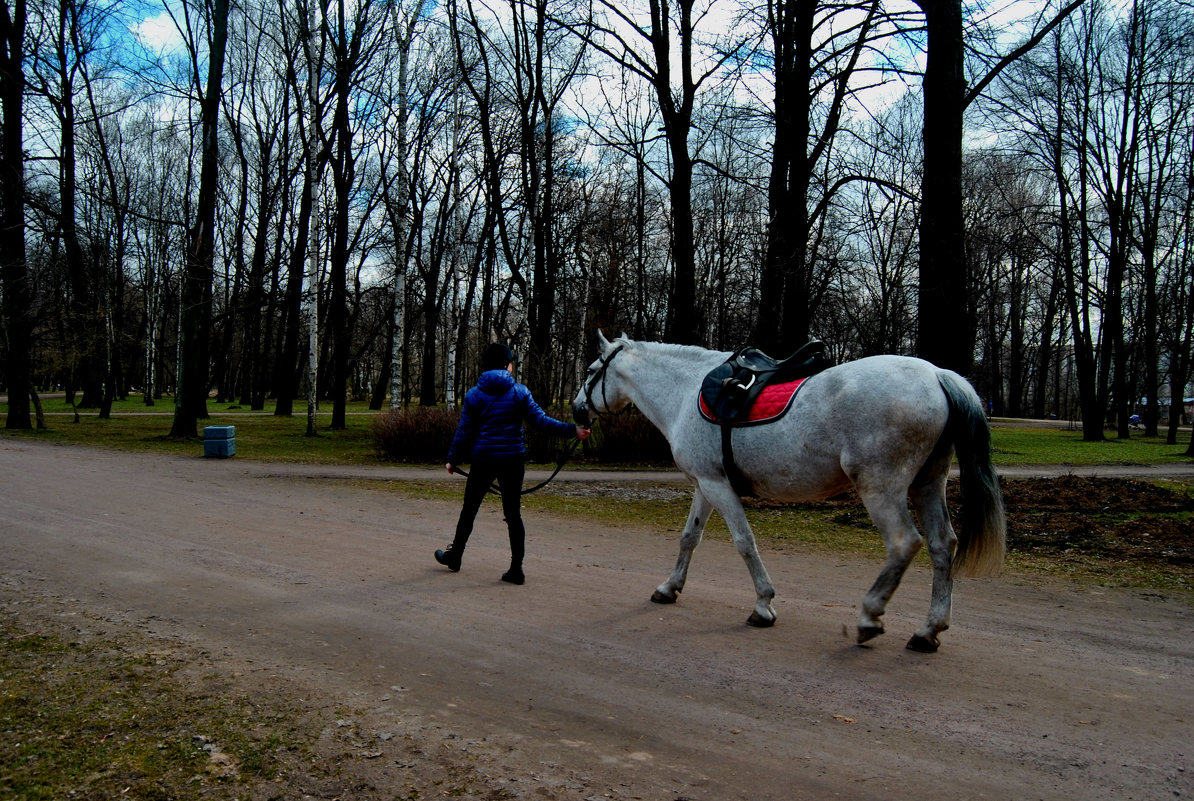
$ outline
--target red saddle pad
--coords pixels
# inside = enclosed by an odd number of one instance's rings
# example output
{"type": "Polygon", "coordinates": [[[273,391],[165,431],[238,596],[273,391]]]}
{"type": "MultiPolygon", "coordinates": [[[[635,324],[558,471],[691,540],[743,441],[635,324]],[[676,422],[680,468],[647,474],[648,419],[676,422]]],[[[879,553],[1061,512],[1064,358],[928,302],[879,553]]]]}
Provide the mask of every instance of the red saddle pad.
{"type": "MultiPolygon", "coordinates": [[[[767,386],[761,392],[746,417],[734,424],[738,425],[761,424],[777,420],[787,412],[791,405],[796,393],[807,378],[803,378],[793,381],[767,386]]],[[[700,410],[703,417],[712,422],[718,422],[702,398],[698,398],[700,410]]]]}

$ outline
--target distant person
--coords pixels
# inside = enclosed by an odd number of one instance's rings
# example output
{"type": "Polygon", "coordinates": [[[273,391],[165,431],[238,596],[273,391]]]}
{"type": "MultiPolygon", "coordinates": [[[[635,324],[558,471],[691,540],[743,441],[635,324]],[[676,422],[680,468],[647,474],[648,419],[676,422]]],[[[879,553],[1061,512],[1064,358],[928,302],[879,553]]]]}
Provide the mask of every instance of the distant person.
{"type": "Polygon", "coordinates": [[[524,421],[540,431],[585,440],[589,435],[589,429],[549,417],[535,401],[527,387],[513,379],[515,355],[505,344],[495,343],[486,347],[481,358],[481,373],[475,386],[466,394],[456,433],[445,466],[450,474],[463,462],[471,462],[462,507],[453,542],[448,548],[434,551],[436,561],[454,572],[459,571],[463,552],[472,531],[475,518],[486,493],[496,480],[501,494],[503,509],[509,533],[511,560],[510,569],[501,576],[501,580],[518,585],[524,584],[525,529],[521,517],[521,493],[525,470],[524,421]]]}

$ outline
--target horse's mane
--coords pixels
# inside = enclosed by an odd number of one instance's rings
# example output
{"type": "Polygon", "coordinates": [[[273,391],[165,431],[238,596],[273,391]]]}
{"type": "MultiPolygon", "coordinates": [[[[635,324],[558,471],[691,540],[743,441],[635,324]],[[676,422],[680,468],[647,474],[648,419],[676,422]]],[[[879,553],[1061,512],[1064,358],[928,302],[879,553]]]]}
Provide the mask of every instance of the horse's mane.
{"type": "Polygon", "coordinates": [[[625,337],[619,337],[616,341],[624,342],[629,346],[644,347],[656,354],[663,356],[681,359],[706,358],[715,351],[698,346],[648,341],[641,341],[631,340],[625,337]]]}

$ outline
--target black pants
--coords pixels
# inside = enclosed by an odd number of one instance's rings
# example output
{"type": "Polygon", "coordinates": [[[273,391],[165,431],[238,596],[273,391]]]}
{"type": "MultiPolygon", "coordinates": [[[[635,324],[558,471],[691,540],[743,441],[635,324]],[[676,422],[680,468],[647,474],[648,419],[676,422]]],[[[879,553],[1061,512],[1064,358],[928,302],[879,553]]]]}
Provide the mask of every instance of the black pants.
{"type": "Polygon", "coordinates": [[[467,480],[463,504],[453,543],[453,551],[462,552],[471,534],[476,515],[485,496],[495,479],[500,489],[504,515],[508,527],[512,567],[521,567],[525,551],[525,530],[521,517],[521,492],[525,471],[525,466],[521,456],[498,462],[481,462],[472,464],[467,480]]]}

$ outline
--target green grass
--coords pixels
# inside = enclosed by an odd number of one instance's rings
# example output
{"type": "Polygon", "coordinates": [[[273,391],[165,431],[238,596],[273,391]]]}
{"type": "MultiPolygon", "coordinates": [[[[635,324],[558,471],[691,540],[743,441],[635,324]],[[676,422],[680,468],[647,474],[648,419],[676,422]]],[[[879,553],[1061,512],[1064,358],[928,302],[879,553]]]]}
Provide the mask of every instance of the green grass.
{"type": "Polygon", "coordinates": [[[360,414],[366,404],[351,405],[344,430],[330,430],[330,413],[321,413],[317,419],[318,436],[306,437],[307,420],[304,406],[291,417],[276,417],[269,413],[250,414],[242,410],[209,404],[210,419],[199,422],[199,437],[193,440],[169,438],[173,407],[162,403],[149,412],[140,402],[127,401],[114,405],[110,419],[100,419],[94,411],[81,414],[79,422],[75,422],[69,406],[60,400],[45,402],[45,412],[66,412],[65,416],[47,416],[47,430],[22,432],[4,431],[5,439],[28,437],[40,441],[177,455],[202,454],[202,428],[206,425],[235,425],[237,457],[263,461],[310,463],[355,464],[374,463],[377,459],[369,428],[373,414],[360,414]]]}
{"type": "Polygon", "coordinates": [[[278,767],[275,754],[285,753],[296,739],[310,740],[310,732],[299,733],[288,719],[298,717],[286,709],[264,714],[255,702],[210,676],[183,681],[179,674],[189,666],[179,655],[157,653],[119,641],[80,642],[68,633],[6,615],[0,618],[0,732],[0,797],[32,801],[83,798],[195,799],[239,797],[243,787],[272,779],[278,767]]]}
{"type": "MultiPolygon", "coordinates": [[[[112,415],[139,414],[150,414],[171,417],[174,412],[174,398],[164,397],[155,401],[153,405],[146,405],[140,396],[131,396],[123,400],[114,400],[112,406],[112,415]]],[[[272,416],[277,402],[273,398],[266,401],[262,410],[253,410],[248,406],[235,401],[218,402],[210,398],[207,405],[208,413],[222,416],[227,414],[249,416],[264,414],[272,416]]],[[[42,398],[43,410],[48,414],[73,414],[75,409],[60,396],[42,398]]],[[[350,413],[370,412],[367,401],[349,401],[345,409],[350,413]]],[[[306,399],[296,399],[293,406],[295,416],[304,418],[306,411],[306,399]]],[[[80,415],[95,416],[99,410],[95,408],[78,408],[80,415]]],[[[321,402],[319,410],[321,414],[331,414],[331,402],[321,402]]],[[[0,411],[7,412],[7,404],[0,403],[0,411]]]]}
{"type": "Polygon", "coordinates": [[[997,426],[992,429],[993,462],[997,465],[1063,464],[1072,465],[1131,464],[1161,464],[1188,463],[1192,460],[1183,453],[1189,445],[1189,432],[1184,432],[1177,445],[1166,445],[1163,437],[1146,437],[1135,432],[1129,439],[1116,439],[1110,431],[1109,438],[1100,442],[1088,442],[1083,440],[1081,431],[1041,428],[1022,428],[997,426]]]}
{"type": "MultiPolygon", "coordinates": [[[[369,428],[374,415],[363,402],[347,404],[346,430],[330,431],[330,410],[325,406],[318,416],[318,436],[307,438],[305,404],[297,404],[292,418],[274,417],[272,400],[263,412],[254,413],[238,404],[208,404],[210,419],[200,422],[200,433],[203,425],[236,425],[237,457],[252,460],[310,463],[363,464],[379,462],[369,428]]],[[[995,425],[992,430],[993,461],[998,465],[1061,464],[1069,465],[1189,463],[1190,458],[1184,455],[1190,435],[1184,430],[1177,446],[1166,445],[1162,437],[1150,438],[1134,433],[1130,439],[1118,440],[1110,431],[1107,441],[1083,442],[1081,431],[1073,430],[995,425]]],[[[6,438],[32,437],[44,441],[186,455],[201,453],[201,443],[169,439],[173,408],[170,398],[148,408],[137,398],[114,403],[110,420],[100,420],[94,409],[82,412],[79,423],[73,422],[73,410],[59,397],[44,400],[48,431],[4,432],[6,438]]]]}

